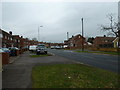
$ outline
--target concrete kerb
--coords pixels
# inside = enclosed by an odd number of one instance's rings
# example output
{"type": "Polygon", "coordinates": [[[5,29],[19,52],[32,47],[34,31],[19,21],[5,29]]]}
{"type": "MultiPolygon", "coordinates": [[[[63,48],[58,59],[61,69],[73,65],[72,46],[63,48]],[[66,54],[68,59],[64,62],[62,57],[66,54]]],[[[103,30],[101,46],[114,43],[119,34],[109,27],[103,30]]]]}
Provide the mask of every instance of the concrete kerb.
{"type": "Polygon", "coordinates": [[[10,57],[9,64],[11,64],[15,62],[19,57],[20,59],[21,54],[19,55],[14,57],[10,57]]]}

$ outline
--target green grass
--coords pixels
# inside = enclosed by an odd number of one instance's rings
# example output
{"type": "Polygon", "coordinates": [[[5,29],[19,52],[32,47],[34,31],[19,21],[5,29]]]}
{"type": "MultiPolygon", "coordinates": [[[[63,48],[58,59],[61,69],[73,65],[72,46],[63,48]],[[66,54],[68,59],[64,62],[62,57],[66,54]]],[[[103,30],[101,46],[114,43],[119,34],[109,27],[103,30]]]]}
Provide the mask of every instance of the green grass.
{"type": "Polygon", "coordinates": [[[46,54],[42,54],[40,55],[30,55],[30,57],[34,57],[32,58],[39,57],[50,56],[52,55],[46,54]]]}
{"type": "Polygon", "coordinates": [[[32,79],[33,83],[32,87],[35,88],[117,88],[119,87],[118,82],[118,75],[119,74],[108,71],[107,71],[93,67],[79,64],[60,64],[56,65],[47,65],[39,66],[35,66],[32,71],[32,79]]]}
{"type": "Polygon", "coordinates": [[[93,51],[95,52],[91,51],[76,51],[74,52],[79,52],[90,53],[94,53],[105,54],[118,55],[120,55],[120,53],[116,52],[105,52],[99,51],[101,52],[97,51],[99,52],[93,51]]]}

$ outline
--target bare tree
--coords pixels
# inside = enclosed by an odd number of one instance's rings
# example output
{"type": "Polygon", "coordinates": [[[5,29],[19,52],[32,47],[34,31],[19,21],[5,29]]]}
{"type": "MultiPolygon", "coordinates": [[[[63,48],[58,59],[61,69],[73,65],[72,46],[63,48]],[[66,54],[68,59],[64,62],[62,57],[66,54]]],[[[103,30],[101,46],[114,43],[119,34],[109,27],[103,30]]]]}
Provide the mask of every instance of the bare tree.
{"type": "Polygon", "coordinates": [[[33,37],[35,38],[32,38],[32,40],[37,41],[37,38],[33,37]]]}
{"type": "Polygon", "coordinates": [[[101,25],[101,30],[105,32],[107,32],[108,37],[110,35],[117,37],[118,37],[118,29],[119,31],[118,27],[119,23],[115,21],[115,18],[113,14],[111,13],[112,14],[108,14],[107,16],[110,22],[108,26],[101,25]]]}

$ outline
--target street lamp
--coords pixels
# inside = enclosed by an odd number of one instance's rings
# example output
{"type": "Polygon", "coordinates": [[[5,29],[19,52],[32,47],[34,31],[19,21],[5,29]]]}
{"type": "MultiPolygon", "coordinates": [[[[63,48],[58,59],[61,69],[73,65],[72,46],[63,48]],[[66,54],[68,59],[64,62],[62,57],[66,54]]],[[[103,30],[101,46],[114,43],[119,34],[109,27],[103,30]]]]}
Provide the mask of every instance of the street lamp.
{"type": "Polygon", "coordinates": [[[38,26],[38,43],[40,39],[39,36],[40,38],[39,33],[39,27],[44,27],[42,26],[38,26]]]}

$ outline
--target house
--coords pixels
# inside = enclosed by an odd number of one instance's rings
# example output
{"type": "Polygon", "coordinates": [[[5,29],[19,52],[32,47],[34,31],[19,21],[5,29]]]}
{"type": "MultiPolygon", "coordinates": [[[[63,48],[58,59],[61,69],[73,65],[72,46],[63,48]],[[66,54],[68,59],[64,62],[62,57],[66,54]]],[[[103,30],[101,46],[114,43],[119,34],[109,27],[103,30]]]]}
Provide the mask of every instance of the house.
{"type": "Polygon", "coordinates": [[[2,45],[0,46],[5,47],[11,47],[13,44],[12,38],[13,39],[10,31],[9,33],[8,33],[0,29],[1,35],[2,40],[1,38],[2,42],[2,45]]]}
{"type": "Polygon", "coordinates": [[[13,45],[12,46],[14,47],[21,48],[21,37],[20,39],[19,35],[12,35],[13,41],[13,45]]]}
{"type": "Polygon", "coordinates": [[[120,48],[119,42],[120,44],[119,39],[119,37],[116,37],[113,41],[114,45],[114,48],[118,48],[119,47],[120,48]]]}
{"type": "Polygon", "coordinates": [[[96,37],[93,42],[94,47],[99,48],[113,48],[114,47],[114,43],[112,42],[117,38],[113,37],[109,37],[103,36],[105,37],[100,36],[102,37],[96,37]]]}
{"type": "Polygon", "coordinates": [[[20,37],[19,35],[12,35],[12,32],[11,31],[8,33],[1,29],[0,30],[0,40],[1,44],[0,47],[8,47],[6,48],[11,47],[16,47],[20,49],[28,48],[30,45],[37,45],[38,43],[38,41],[30,40],[27,38],[23,38],[23,36],[20,37]]]}
{"type": "Polygon", "coordinates": [[[82,48],[84,45],[85,49],[87,45],[86,39],[82,36],[79,34],[74,36],[73,36],[67,40],[64,41],[64,44],[68,46],[70,48],[75,48],[73,49],[82,48]]]}

